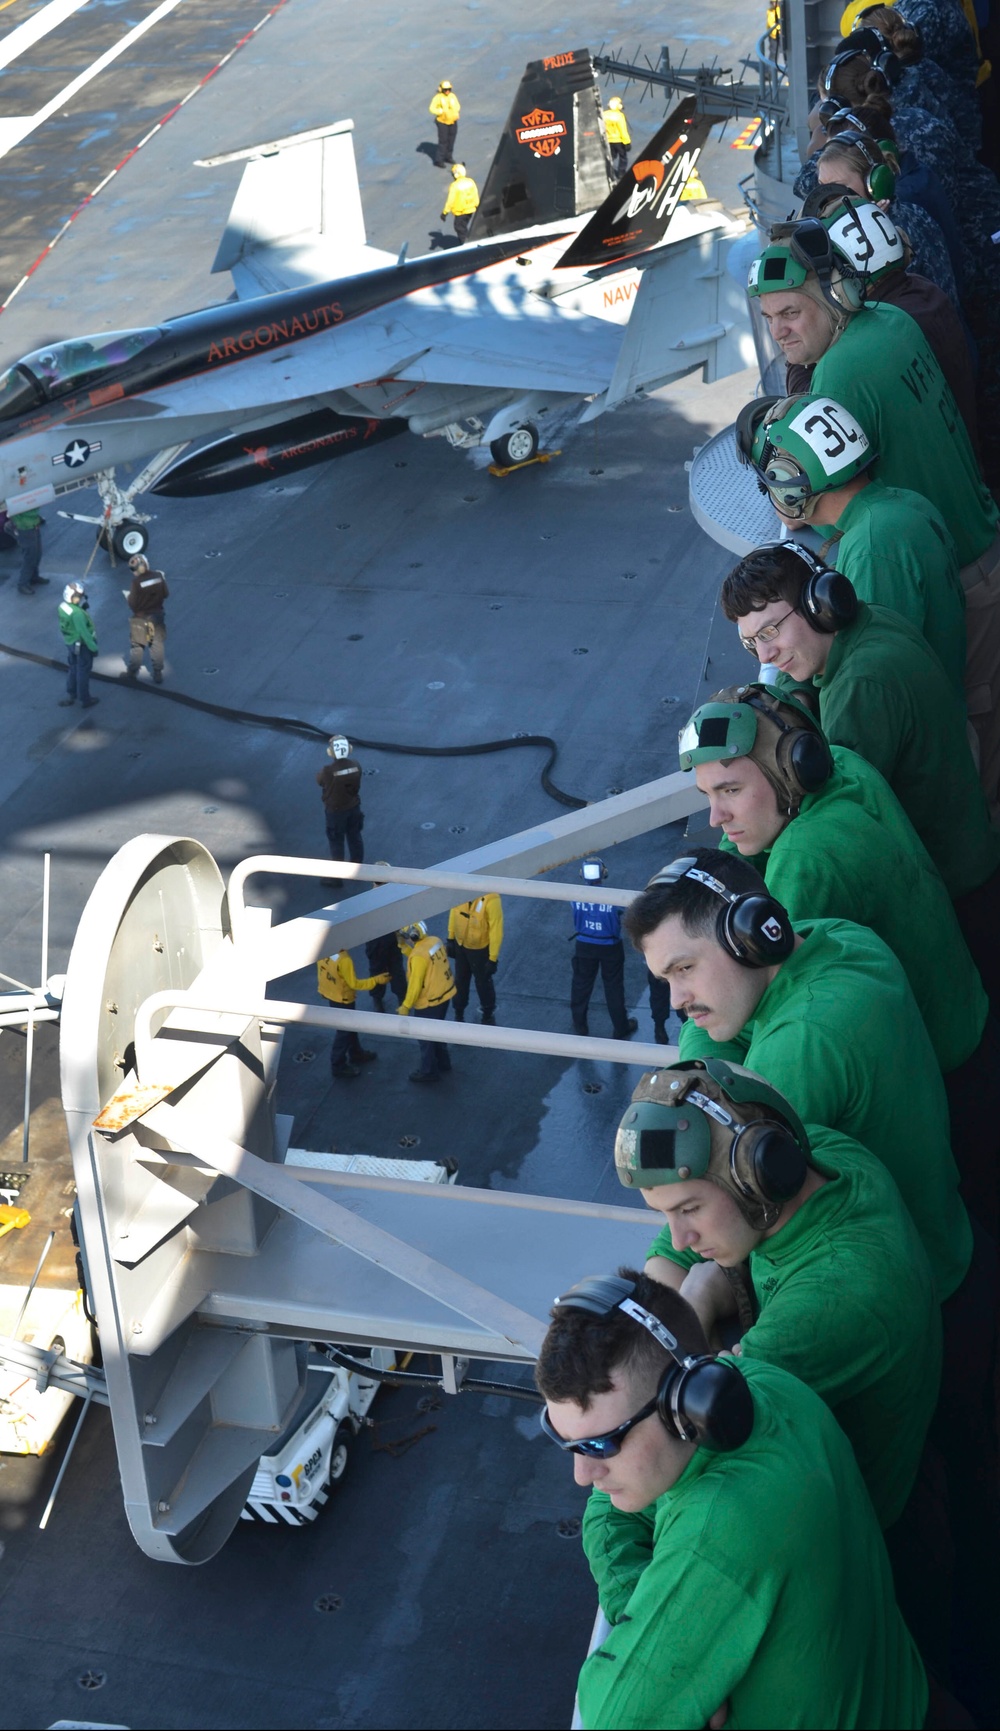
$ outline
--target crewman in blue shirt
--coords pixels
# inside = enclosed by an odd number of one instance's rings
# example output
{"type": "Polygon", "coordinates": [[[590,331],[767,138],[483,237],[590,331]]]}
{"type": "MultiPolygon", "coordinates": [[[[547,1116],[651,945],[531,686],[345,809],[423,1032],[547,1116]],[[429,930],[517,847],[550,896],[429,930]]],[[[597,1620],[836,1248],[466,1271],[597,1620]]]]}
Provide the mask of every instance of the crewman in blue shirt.
{"type": "MultiPolygon", "coordinates": [[[[573,901],[572,906],[576,942],[572,966],[571,1012],[574,1032],[581,1035],[588,1034],[587,1010],[594,985],[600,971],[614,1038],[629,1039],[638,1027],[637,1020],[627,1016],[624,992],[624,952],[621,936],[620,909],[610,904],[573,901]]],[[[598,884],[608,879],[607,867],[602,859],[594,857],[582,861],[581,878],[585,884],[598,884]]]]}

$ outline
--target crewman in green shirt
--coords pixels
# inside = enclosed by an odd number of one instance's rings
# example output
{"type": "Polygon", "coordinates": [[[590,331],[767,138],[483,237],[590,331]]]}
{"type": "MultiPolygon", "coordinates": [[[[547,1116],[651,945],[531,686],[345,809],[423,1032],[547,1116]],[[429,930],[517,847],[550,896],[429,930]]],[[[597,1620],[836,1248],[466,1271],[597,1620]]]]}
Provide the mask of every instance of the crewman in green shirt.
{"type": "Polygon", "coordinates": [[[618,1179],[667,1220],[649,1249],[645,1272],[675,1287],[694,1307],[710,1340],[720,1323],[740,1318],[740,1353],[781,1365],[810,1385],[830,1406],[850,1439],[882,1527],[889,1529],[900,1516],[911,1492],[939,1390],[941,1347],[940,1309],[928,1259],[896,1186],[881,1162],[850,1138],[820,1127],[805,1128],[786,1099],[760,1078],[717,1058],[676,1065],[642,1076],[619,1127],[614,1150],[618,1179]],[[738,1284],[722,1272],[736,1274],[748,1262],[748,1312],[741,1317],[738,1284]]]}
{"type": "Polygon", "coordinates": [[[694,770],[698,787],[710,802],[710,823],[724,831],[721,847],[750,860],[793,921],[809,918],[850,920],[873,930],[898,957],[919,1007],[945,1081],[951,1124],[951,1146],[961,1151],[963,1200],[989,1231],[996,1232],[1000,1154],[1000,1031],[940,875],[883,776],[853,751],[829,744],[805,705],[758,683],[719,691],[697,710],[680,734],[680,769],[694,770]]]}
{"type": "Polygon", "coordinates": [[[779,672],[782,690],[805,686],[817,698],[821,723],[828,740],[858,752],[885,777],[938,868],[955,905],[956,914],[995,1011],[1000,1007],[1000,836],[993,827],[968,745],[963,708],[938,661],[914,627],[889,610],[858,601],[849,581],[796,542],[780,542],[756,549],[731,570],[722,587],[722,605],[727,617],[738,625],[744,648],[779,672]]]}
{"type": "Polygon", "coordinates": [[[947,1515],[938,1523],[921,1522],[921,1497],[910,1499],[940,1386],[941,1317],[929,1262],[895,1184],[881,1163],[853,1140],[823,1128],[803,1126],[785,1098],[765,1082],[716,1058],[644,1074],[619,1127],[614,1151],[618,1178],[666,1221],[650,1248],[644,1273],[677,1289],[696,1311],[711,1343],[721,1323],[741,1336],[733,1352],[789,1369],[826,1401],[851,1443],[889,1547],[899,1603],[925,1661],[938,1675],[947,1676],[951,1586],[949,1546],[943,1545],[928,1579],[914,1580],[908,1562],[921,1528],[947,1529],[947,1515]]]}
{"type": "MultiPolygon", "coordinates": [[[[919,491],[936,507],[956,543],[968,614],[967,671],[972,717],[993,715],[1000,705],[1000,529],[997,508],[981,478],[966,427],[936,359],[917,323],[899,308],[883,303],[864,304],[861,276],[821,222],[813,219],[782,228],[779,242],[768,247],[752,266],[747,293],[759,299],[761,312],[789,365],[813,366],[811,389],[850,410],[879,454],[878,478],[887,486],[919,491]]],[[[985,790],[992,807],[1000,797],[1000,739],[983,764],[985,790]]]]}
{"type": "Polygon", "coordinates": [[[886,1728],[923,1726],[928,1700],[924,1670],[896,1602],[885,1546],[849,1442],[821,1399],[789,1372],[758,1360],[712,1359],[698,1317],[674,1290],[631,1269],[581,1282],[557,1301],[536,1368],[545,1434],[573,1456],[576,1482],[592,1487],[584,1520],[584,1546],[610,1629],[585,1662],[577,1685],[581,1719],[588,1731],[662,1727],[886,1728]]]}
{"type": "MultiPolygon", "coordinates": [[[[666,867],[628,908],[622,923],[650,970],[669,982],[673,1007],[687,1015],[679,1040],[681,1059],[716,1057],[746,1065],[782,1092],[803,1121],[849,1135],[883,1162],[895,1180],[929,1258],[942,1305],[944,1371],[933,1436],[946,1461],[956,1556],[956,1589],[984,1604],[995,1587],[996,1438],[990,1420],[998,1303],[996,1250],[981,1227],[974,1231],[958,1193],[944,1090],[926,1030],[899,963],[882,941],[865,928],[840,920],[791,921],[755,869],[738,855],[703,849],[666,867]]],[[[956,1626],[970,1628],[968,1615],[956,1626]]]]}
{"type": "Polygon", "coordinates": [[[927,1251],[942,1301],[957,1291],[968,1273],[973,1235],[958,1190],[958,1174],[950,1146],[947,1100],[931,1042],[899,961],[875,933],[845,920],[792,921],[753,866],[737,855],[702,848],[664,868],[627,909],[622,923],[650,970],[669,982],[673,1007],[686,1015],[678,1041],[681,1058],[721,1057],[750,1068],[783,1093],[803,1120],[845,1133],[881,1159],[895,1179],[927,1251]]]}
{"type": "Polygon", "coordinates": [[[791,529],[806,523],[818,533],[831,529],[823,555],[850,580],[859,598],[897,611],[920,631],[939,658],[957,691],[964,694],[966,665],[966,612],[955,544],[939,512],[923,495],[908,488],[890,487],[869,472],[879,456],[860,423],[841,405],[813,394],[784,398],[756,398],[741,411],[736,431],[738,454],[755,469],[761,490],[769,497],[780,520],[791,529]]]}

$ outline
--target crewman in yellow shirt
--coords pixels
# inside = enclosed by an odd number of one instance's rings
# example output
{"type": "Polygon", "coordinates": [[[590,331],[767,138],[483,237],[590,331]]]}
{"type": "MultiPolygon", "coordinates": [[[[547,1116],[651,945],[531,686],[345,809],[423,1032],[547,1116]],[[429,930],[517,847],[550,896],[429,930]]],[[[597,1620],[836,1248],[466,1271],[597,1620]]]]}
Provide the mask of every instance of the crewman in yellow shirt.
{"type": "Polygon", "coordinates": [[[495,1025],[496,994],[493,980],[503,939],[503,916],[501,899],[496,893],[487,893],[453,908],[449,916],[447,951],[454,964],[456,993],[453,1003],[455,1019],[462,1022],[468,1004],[471,981],[475,980],[481,1011],[480,1021],[484,1025],[495,1025]]]}
{"type": "Polygon", "coordinates": [[[478,189],[473,179],[468,175],[464,164],[456,163],[451,166],[453,179],[441,216],[444,221],[449,214],[453,215],[455,231],[460,245],[467,241],[471,218],[479,204],[478,189]]]}
{"type": "Polygon", "coordinates": [[[613,95],[603,113],[606,138],[610,148],[613,172],[618,180],[627,171],[629,150],[631,138],[621,98],[613,95]]]}
{"type": "Polygon", "coordinates": [[[441,167],[452,164],[460,112],[460,104],[450,81],[446,79],[441,81],[429,107],[429,111],[434,118],[437,126],[438,141],[435,165],[441,167]]]}
{"type": "MultiPolygon", "coordinates": [[[[318,993],[339,1008],[354,1008],[357,991],[369,991],[389,981],[389,973],[360,978],[356,974],[353,961],[348,951],[344,950],[322,959],[317,963],[318,993]]],[[[361,1064],[376,1060],[378,1053],[362,1047],[357,1033],[340,1028],[336,1033],[330,1056],[332,1076],[339,1079],[359,1076],[361,1064]]]]}
{"type": "MultiPolygon", "coordinates": [[[[424,1019],[443,1019],[447,1014],[448,1003],[455,995],[455,986],[444,939],[428,932],[423,921],[414,921],[397,932],[398,943],[407,964],[407,993],[397,1010],[400,1015],[412,1015],[424,1019]]],[[[410,1073],[410,1081],[433,1084],[452,1068],[447,1045],[443,1042],[419,1041],[420,1062],[417,1070],[410,1073]]]]}

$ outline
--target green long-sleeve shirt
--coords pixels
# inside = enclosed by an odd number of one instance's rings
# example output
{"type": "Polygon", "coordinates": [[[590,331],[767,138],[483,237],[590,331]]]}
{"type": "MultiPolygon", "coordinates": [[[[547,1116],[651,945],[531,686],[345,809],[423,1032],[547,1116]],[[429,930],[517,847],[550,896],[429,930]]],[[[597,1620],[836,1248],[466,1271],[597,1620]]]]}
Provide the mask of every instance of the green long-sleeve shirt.
{"type": "Polygon", "coordinates": [[[972,1247],[971,1227],[958,1190],[958,1173],[951,1149],[947,1098],[930,1039],[901,966],[886,944],[869,929],[839,919],[793,921],[802,942],[781,966],[759,1002],[753,1018],[731,1042],[717,1042],[689,1020],[682,1027],[678,1046],[683,1059],[714,1056],[737,1062],[762,1075],[786,1096],[802,1120],[843,1132],[879,1158],[894,1178],[928,1255],[942,1302],[958,1288],[968,1269],[972,1247]]]}
{"type": "Polygon", "coordinates": [[[875,477],[850,500],[835,524],[840,536],[830,555],[832,564],[849,578],[860,598],[898,612],[918,630],[937,655],[957,693],[964,694],[966,651],[965,597],[960,581],[956,545],[939,511],[920,493],[904,487],[889,487],[875,477]]]}
{"type": "MultiPolygon", "coordinates": [[[[940,1386],[941,1313],[928,1259],[893,1179],[876,1158],[850,1138],[822,1127],[808,1126],[813,1165],[826,1180],[783,1225],[750,1253],[750,1274],[759,1306],[759,1318],[742,1337],[742,1356],[783,1366],[809,1385],[830,1407],[851,1443],[882,1528],[898,1520],[914,1483],[940,1386]]],[[[693,1250],[674,1251],[668,1224],[662,1227],[647,1255],[666,1258],[686,1269],[701,1259],[693,1250]]]]}
{"type": "Polygon", "coordinates": [[[953,900],[982,885],[1000,867],[1000,834],[994,831],[968,743],[965,709],[934,654],[915,627],[887,609],[860,602],[856,620],[833,637],[825,669],[813,682],[819,693],[820,721],[829,741],[853,749],[879,770],[892,788],[938,868],[953,900]]]}
{"type": "MultiPolygon", "coordinates": [[[[834,772],[818,792],[804,796],[798,815],[787,824],[770,849],[751,859],[792,919],[844,919],[871,928],[900,960],[928,1031],[943,1074],[963,1065],[980,1044],[990,1005],[941,876],[884,778],[852,750],[833,746],[834,772]]],[[[724,838],[720,848],[734,853],[734,846],[724,838]]]]}
{"type": "Polygon", "coordinates": [[[728,1699],[727,1731],[774,1726],[790,1731],[920,1727],[926,1714],[927,1690],[922,1665],[896,1604],[888,1557],[850,1445],[823,1402],[796,1378],[772,1365],[749,1361],[742,1367],[754,1397],[753,1435],[741,1449],[722,1455],[697,1449],[678,1481],[651,1508],[636,1515],[622,1514],[596,1489],[588,1501],[582,1537],[603,1607],[615,1626],[582,1667],[578,1690],[582,1722],[589,1731],[634,1728],[703,1728],[714,1711],[728,1699]]]}
{"type": "Polygon", "coordinates": [[[960,565],[979,559],[997,534],[998,510],[980,476],[966,428],[938,364],[918,324],[899,307],[871,303],[854,316],[815,366],[811,390],[828,395],[857,417],[878,454],[877,477],[888,486],[918,490],[936,507],[955,541],[960,565]]]}
{"type": "Polygon", "coordinates": [[[61,634],[68,648],[72,649],[78,642],[95,654],[98,650],[96,635],[89,613],[83,608],[73,603],[64,601],[59,604],[58,615],[61,634]]]}

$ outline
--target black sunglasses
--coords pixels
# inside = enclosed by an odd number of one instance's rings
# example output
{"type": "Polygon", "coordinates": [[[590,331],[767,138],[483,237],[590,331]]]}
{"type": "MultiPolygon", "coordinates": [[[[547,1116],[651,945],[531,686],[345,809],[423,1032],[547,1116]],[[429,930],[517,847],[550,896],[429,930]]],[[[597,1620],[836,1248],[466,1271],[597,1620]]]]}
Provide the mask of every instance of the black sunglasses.
{"type": "Polygon", "coordinates": [[[640,1411],[615,1429],[597,1436],[573,1441],[563,1438],[554,1428],[549,1418],[547,1405],[540,1412],[540,1423],[544,1434],[562,1450],[590,1458],[609,1459],[619,1454],[625,1437],[636,1426],[657,1411],[658,1399],[654,1396],[640,1411]]]}

